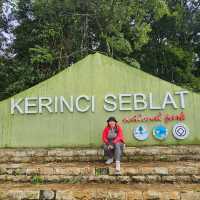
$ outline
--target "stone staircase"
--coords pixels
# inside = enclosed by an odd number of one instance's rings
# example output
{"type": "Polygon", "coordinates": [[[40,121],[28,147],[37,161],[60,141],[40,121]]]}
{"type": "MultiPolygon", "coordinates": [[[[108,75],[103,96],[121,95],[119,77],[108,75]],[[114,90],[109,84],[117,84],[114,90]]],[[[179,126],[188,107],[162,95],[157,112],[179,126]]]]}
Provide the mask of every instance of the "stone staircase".
{"type": "Polygon", "coordinates": [[[69,200],[86,200],[90,199],[95,200],[161,200],[200,200],[200,194],[199,185],[193,184],[183,185],[161,184],[132,184],[128,185],[124,184],[77,184],[42,184],[38,185],[26,184],[6,184],[0,185],[0,199],[8,199],[12,200],[17,199],[29,200],[30,199],[34,200],[43,199],[69,200]]]}
{"type": "Polygon", "coordinates": [[[15,200],[30,200],[28,199],[39,200],[51,199],[54,200],[84,200],[88,199],[97,200],[162,200],[200,200],[200,146],[191,146],[147,147],[126,147],[121,167],[121,176],[114,175],[115,164],[107,165],[104,164],[103,149],[67,149],[63,148],[51,149],[28,149],[24,148],[16,149],[0,149],[0,199],[15,200]]]}
{"type": "MultiPolygon", "coordinates": [[[[78,148],[74,149],[66,148],[44,148],[46,149],[38,148],[21,148],[11,149],[7,148],[5,149],[0,149],[0,163],[30,163],[35,162],[39,163],[54,162],[74,162],[79,161],[77,162],[86,161],[100,161],[104,160],[103,151],[101,148],[94,149],[88,148],[78,148]]],[[[134,161],[179,161],[183,160],[200,161],[200,145],[189,145],[185,146],[161,146],[139,147],[127,147],[125,148],[123,160],[131,162],[134,161]]]]}
{"type": "Polygon", "coordinates": [[[172,163],[170,162],[137,162],[131,163],[133,162],[126,162],[121,164],[121,175],[116,177],[115,172],[115,165],[113,164],[108,166],[102,163],[85,162],[61,163],[38,164],[36,163],[29,164],[25,163],[11,164],[0,164],[0,182],[3,183],[7,182],[24,183],[119,183],[123,184],[132,183],[200,183],[200,162],[192,162],[180,161],[172,163]]]}

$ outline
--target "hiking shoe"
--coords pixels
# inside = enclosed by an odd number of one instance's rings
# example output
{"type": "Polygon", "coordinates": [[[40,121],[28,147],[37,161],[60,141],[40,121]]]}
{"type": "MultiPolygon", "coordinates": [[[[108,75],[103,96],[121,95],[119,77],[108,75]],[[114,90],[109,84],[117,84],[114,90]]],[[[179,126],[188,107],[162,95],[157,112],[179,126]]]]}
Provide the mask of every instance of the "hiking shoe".
{"type": "Polygon", "coordinates": [[[121,171],[120,170],[116,170],[115,173],[115,175],[121,175],[121,171]]]}
{"type": "Polygon", "coordinates": [[[105,164],[109,164],[113,163],[114,159],[113,158],[109,158],[105,163],[105,164]]]}

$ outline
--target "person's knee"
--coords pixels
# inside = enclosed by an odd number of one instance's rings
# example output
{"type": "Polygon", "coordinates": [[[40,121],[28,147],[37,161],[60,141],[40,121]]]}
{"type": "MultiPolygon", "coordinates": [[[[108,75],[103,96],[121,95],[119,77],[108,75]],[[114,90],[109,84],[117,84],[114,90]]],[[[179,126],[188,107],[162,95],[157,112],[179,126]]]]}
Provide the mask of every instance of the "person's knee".
{"type": "Polygon", "coordinates": [[[115,149],[121,150],[121,143],[117,143],[113,146],[115,146],[115,149]]]}
{"type": "Polygon", "coordinates": [[[122,152],[120,143],[116,143],[118,144],[115,144],[115,152],[119,154],[123,153],[122,152]]]}
{"type": "Polygon", "coordinates": [[[103,145],[103,149],[108,149],[108,145],[104,144],[103,145]]]}

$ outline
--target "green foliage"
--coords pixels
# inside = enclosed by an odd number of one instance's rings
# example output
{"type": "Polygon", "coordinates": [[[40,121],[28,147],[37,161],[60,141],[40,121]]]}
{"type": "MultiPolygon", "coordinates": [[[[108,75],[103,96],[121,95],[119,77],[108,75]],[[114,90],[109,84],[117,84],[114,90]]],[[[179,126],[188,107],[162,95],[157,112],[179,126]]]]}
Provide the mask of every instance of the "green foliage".
{"type": "Polygon", "coordinates": [[[37,175],[36,175],[32,177],[31,182],[33,184],[42,184],[44,181],[42,177],[37,175]]]}
{"type": "Polygon", "coordinates": [[[200,82],[199,75],[199,55],[198,51],[200,44],[200,37],[198,36],[199,30],[199,22],[196,18],[199,16],[200,10],[198,9],[193,10],[194,2],[190,0],[190,8],[186,0],[184,4],[183,1],[172,1],[168,0],[167,2],[170,10],[170,15],[165,15],[161,18],[153,23],[149,41],[146,45],[143,46],[141,50],[137,52],[137,56],[136,58],[140,63],[143,70],[153,74],[161,78],[174,83],[193,90],[200,93],[199,82],[200,82]]]}
{"type": "Polygon", "coordinates": [[[35,48],[31,48],[29,49],[30,53],[31,60],[30,58],[31,64],[39,65],[42,64],[47,64],[51,65],[53,62],[54,58],[52,54],[49,49],[40,47],[41,46],[36,46],[35,48]]]}
{"type": "Polygon", "coordinates": [[[71,64],[96,51],[102,52],[119,60],[166,80],[182,86],[187,87],[197,92],[200,92],[200,33],[200,14],[199,3],[194,0],[178,1],[168,0],[136,0],[132,1],[112,0],[75,0],[37,0],[33,1],[29,0],[19,0],[11,4],[12,12],[7,19],[3,14],[3,2],[8,1],[2,0],[0,6],[1,6],[0,21],[0,43],[6,41],[1,31],[11,30],[16,38],[9,49],[3,49],[4,53],[0,55],[0,88],[2,92],[0,96],[1,99],[5,98],[48,78],[71,64]],[[18,21],[19,25],[12,29],[11,23],[14,19],[18,21]]]}
{"type": "Polygon", "coordinates": [[[130,43],[129,42],[129,41],[124,38],[123,34],[119,34],[121,35],[117,37],[118,36],[106,37],[106,41],[110,47],[111,49],[112,47],[112,51],[118,51],[123,52],[123,53],[128,55],[129,54],[132,52],[132,48],[130,43]]]}

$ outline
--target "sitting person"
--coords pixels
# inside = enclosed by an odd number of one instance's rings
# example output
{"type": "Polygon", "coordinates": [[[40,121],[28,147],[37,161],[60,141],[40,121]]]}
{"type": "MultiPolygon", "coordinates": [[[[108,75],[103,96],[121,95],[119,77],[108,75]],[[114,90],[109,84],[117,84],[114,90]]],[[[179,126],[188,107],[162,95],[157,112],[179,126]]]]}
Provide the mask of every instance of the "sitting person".
{"type": "Polygon", "coordinates": [[[107,125],[104,129],[102,135],[102,139],[104,143],[104,152],[108,159],[105,164],[112,164],[115,158],[116,164],[116,174],[120,174],[120,162],[123,151],[124,143],[124,139],[122,129],[117,123],[117,120],[114,118],[116,117],[109,117],[107,121],[107,125]]]}

